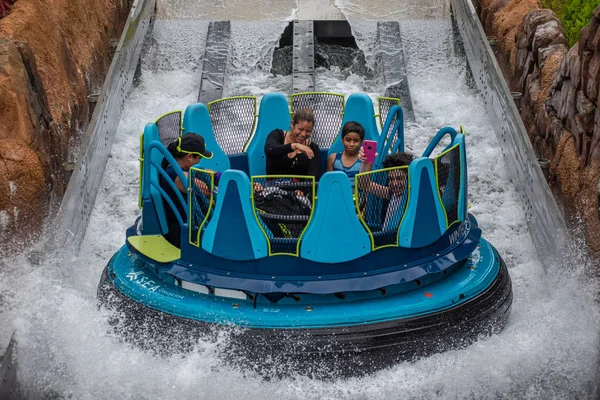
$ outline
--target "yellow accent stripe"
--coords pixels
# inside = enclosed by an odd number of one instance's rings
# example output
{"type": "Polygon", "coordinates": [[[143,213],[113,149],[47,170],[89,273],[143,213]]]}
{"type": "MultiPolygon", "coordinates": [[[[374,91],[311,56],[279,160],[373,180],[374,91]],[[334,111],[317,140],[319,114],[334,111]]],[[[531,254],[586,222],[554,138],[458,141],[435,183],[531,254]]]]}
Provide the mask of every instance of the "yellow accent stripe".
{"type": "Polygon", "coordinates": [[[261,176],[253,176],[251,179],[251,201],[256,221],[265,236],[267,240],[268,250],[269,256],[276,255],[287,255],[299,257],[299,252],[301,239],[310,224],[314,212],[316,195],[315,194],[315,178],[312,176],[290,175],[263,175],[261,176]],[[262,225],[259,219],[254,197],[254,186],[258,179],[300,179],[304,181],[311,181],[311,188],[312,192],[311,197],[311,211],[307,223],[297,239],[296,249],[296,253],[273,253],[271,247],[271,240],[262,225]]]}
{"type": "Polygon", "coordinates": [[[145,236],[130,236],[127,241],[140,253],[151,259],[161,263],[168,263],[179,259],[181,255],[181,250],[171,244],[161,235],[149,235],[145,236]]]}
{"type": "MultiPolygon", "coordinates": [[[[183,114],[181,110],[176,110],[174,111],[168,112],[164,114],[163,114],[156,119],[155,122],[156,123],[161,119],[166,116],[177,113],[183,114]]],[[[183,118],[180,118],[180,130],[182,130],[182,128],[181,124],[183,120],[183,118]]]]}
{"type": "Polygon", "coordinates": [[[385,97],[378,97],[378,112],[379,113],[374,116],[379,119],[381,127],[382,129],[385,123],[386,122],[382,120],[381,109],[382,100],[385,100],[396,101],[399,106],[401,105],[401,99],[397,98],[385,97]]]}
{"type": "Polygon", "coordinates": [[[143,131],[140,135],[140,155],[139,160],[140,164],[139,179],[139,187],[138,204],[138,208],[142,209],[143,203],[142,182],[143,174],[144,160],[143,153],[144,139],[143,137],[144,133],[143,131]]]}
{"type": "MultiPolygon", "coordinates": [[[[310,95],[327,95],[341,97],[342,99],[342,108],[341,115],[342,123],[344,118],[345,110],[345,96],[342,94],[327,92],[303,92],[299,93],[295,93],[290,95],[290,116],[294,114],[293,102],[293,98],[296,97],[310,95]]],[[[332,141],[331,145],[333,145],[341,134],[341,125],[339,131],[332,141]]]]}
{"type": "MultiPolygon", "coordinates": [[[[355,175],[355,183],[354,196],[356,208],[359,219],[365,228],[371,240],[371,252],[386,247],[398,247],[398,233],[406,214],[406,211],[410,203],[410,191],[411,189],[409,171],[409,166],[404,166],[400,167],[393,167],[359,173],[355,175]],[[406,186],[407,192],[407,200],[401,220],[396,231],[396,243],[375,247],[375,241],[373,233],[364,218],[360,209],[358,191],[360,190],[359,185],[359,177],[366,176],[376,173],[386,172],[393,170],[407,170],[406,178],[407,182],[406,186]]],[[[365,192],[366,196],[371,193],[365,192]]],[[[372,194],[373,196],[377,197],[376,195],[372,194]]]]}
{"type": "Polygon", "coordinates": [[[190,244],[200,248],[201,245],[200,238],[203,226],[204,226],[208,219],[212,210],[213,201],[214,197],[214,177],[215,173],[214,171],[195,168],[190,168],[188,176],[188,210],[189,208],[188,217],[189,236],[188,239],[190,244]],[[194,194],[193,187],[194,181],[192,178],[192,171],[209,174],[210,178],[210,184],[209,191],[210,189],[209,206],[202,222],[198,228],[198,234],[197,232],[196,242],[192,241],[192,228],[193,216],[192,197],[194,194]]]}
{"type": "MultiPolygon", "coordinates": [[[[440,203],[444,212],[447,227],[445,228],[447,229],[456,221],[450,222],[448,219],[447,211],[442,199],[439,186],[439,182],[438,165],[437,160],[442,157],[454,150],[461,145],[457,144],[436,156],[433,160],[435,175],[436,189],[440,203]]],[[[458,189],[460,193],[460,188],[458,188],[458,189]]],[[[460,158],[460,153],[459,156],[460,158]]],[[[462,175],[461,178],[462,180],[462,175]]]]}
{"type": "Polygon", "coordinates": [[[223,98],[209,102],[207,105],[208,112],[210,113],[211,105],[215,104],[219,102],[236,100],[237,99],[253,99],[253,109],[254,107],[253,114],[253,124],[248,137],[246,141],[242,147],[242,152],[246,152],[248,146],[255,132],[256,124],[258,115],[257,110],[257,100],[256,96],[236,96],[232,97],[223,98]]]}
{"type": "Polygon", "coordinates": [[[327,92],[302,92],[300,93],[295,93],[290,95],[290,113],[292,116],[294,112],[293,103],[293,99],[294,97],[298,97],[310,95],[326,95],[330,96],[341,97],[342,101],[342,120],[344,115],[345,107],[345,96],[342,94],[327,92]]]}

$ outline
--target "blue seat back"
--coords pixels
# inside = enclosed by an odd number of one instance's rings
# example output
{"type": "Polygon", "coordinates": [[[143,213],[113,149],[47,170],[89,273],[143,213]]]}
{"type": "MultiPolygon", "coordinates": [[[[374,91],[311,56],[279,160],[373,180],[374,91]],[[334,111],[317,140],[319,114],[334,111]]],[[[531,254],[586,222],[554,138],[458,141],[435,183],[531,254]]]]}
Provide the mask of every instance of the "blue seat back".
{"type": "MultiPolygon", "coordinates": [[[[369,96],[363,93],[354,93],[347,98],[344,110],[344,117],[342,123],[342,129],[347,121],[352,121],[360,123],[365,128],[365,139],[370,140],[379,141],[379,132],[376,123],[373,104],[369,96]]],[[[344,150],[340,131],[340,132],[331,146],[328,152],[328,158],[331,154],[340,152],[344,150]]]]}
{"type": "Polygon", "coordinates": [[[227,170],[221,177],[215,210],[202,237],[202,248],[206,251],[222,258],[233,260],[251,260],[268,256],[268,246],[267,241],[258,224],[251,202],[251,185],[248,176],[241,171],[235,170],[227,170]]]}
{"type": "Polygon", "coordinates": [[[318,197],[312,218],[303,236],[301,244],[301,258],[323,263],[336,263],[348,261],[364,256],[371,251],[371,241],[357,216],[356,208],[353,200],[350,182],[345,173],[338,171],[324,174],[319,182],[318,197]]]}
{"type": "Polygon", "coordinates": [[[283,94],[279,93],[266,93],[261,100],[256,131],[248,146],[246,152],[248,156],[248,168],[250,176],[266,175],[266,157],[264,152],[264,148],[267,136],[275,129],[281,129],[285,131],[289,131],[291,126],[291,118],[288,103],[283,94]]]}
{"type": "Polygon", "coordinates": [[[199,168],[213,170],[219,172],[223,172],[231,167],[228,157],[218,144],[213,131],[209,113],[207,108],[204,104],[196,103],[188,106],[185,111],[183,122],[183,133],[193,132],[199,134],[204,138],[206,145],[206,149],[214,154],[211,159],[202,158],[199,164],[199,168]]]}
{"type": "Polygon", "coordinates": [[[422,157],[412,161],[409,167],[409,184],[410,190],[407,208],[398,233],[398,242],[399,246],[410,248],[424,247],[438,240],[445,233],[447,226],[446,216],[437,191],[437,186],[433,162],[428,158],[422,157]]]}

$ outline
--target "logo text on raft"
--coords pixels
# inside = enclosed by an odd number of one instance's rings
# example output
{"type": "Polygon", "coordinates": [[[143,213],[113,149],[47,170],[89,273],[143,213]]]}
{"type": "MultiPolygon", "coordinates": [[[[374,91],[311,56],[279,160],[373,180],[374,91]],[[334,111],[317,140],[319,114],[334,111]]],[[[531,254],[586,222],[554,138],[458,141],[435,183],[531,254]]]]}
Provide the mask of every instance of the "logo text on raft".
{"type": "Polygon", "coordinates": [[[160,285],[156,285],[156,282],[152,280],[145,276],[143,271],[136,271],[134,272],[129,272],[126,276],[131,281],[136,283],[147,289],[152,292],[153,292],[160,288],[160,285]]]}
{"type": "Polygon", "coordinates": [[[470,226],[470,222],[466,221],[460,225],[457,229],[457,230],[449,234],[449,241],[451,245],[459,241],[465,234],[470,226]]]}

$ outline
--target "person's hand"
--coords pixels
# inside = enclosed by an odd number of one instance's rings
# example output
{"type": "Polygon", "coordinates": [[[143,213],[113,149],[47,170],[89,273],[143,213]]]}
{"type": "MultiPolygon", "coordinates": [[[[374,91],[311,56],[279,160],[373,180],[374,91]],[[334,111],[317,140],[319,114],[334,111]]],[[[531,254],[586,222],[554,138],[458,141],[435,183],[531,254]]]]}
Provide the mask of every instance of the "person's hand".
{"type": "Polygon", "coordinates": [[[306,154],[309,159],[312,159],[314,157],[314,153],[310,147],[302,144],[296,143],[295,142],[294,149],[295,151],[299,153],[303,153],[306,154]]]}
{"type": "Polygon", "coordinates": [[[304,193],[300,190],[298,188],[295,192],[296,196],[299,197],[304,197],[304,193]]]}
{"type": "Polygon", "coordinates": [[[263,190],[263,186],[262,185],[258,183],[254,183],[253,188],[255,193],[256,191],[257,193],[262,191],[263,190]]]}
{"type": "MultiPolygon", "coordinates": [[[[361,162],[367,164],[373,164],[368,162],[367,161],[367,160],[362,147],[361,146],[358,157],[361,162]]],[[[378,154],[377,152],[375,155],[375,158],[377,158],[378,154]]]]}

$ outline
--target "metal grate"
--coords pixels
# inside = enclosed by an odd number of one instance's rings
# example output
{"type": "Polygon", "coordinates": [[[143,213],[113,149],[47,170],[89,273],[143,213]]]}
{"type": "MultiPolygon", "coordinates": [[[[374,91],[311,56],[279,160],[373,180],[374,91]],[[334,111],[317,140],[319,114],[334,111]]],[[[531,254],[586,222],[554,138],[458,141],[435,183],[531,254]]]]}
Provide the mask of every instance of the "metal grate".
{"type": "Polygon", "coordinates": [[[311,139],[314,142],[321,148],[329,148],[334,142],[341,130],[344,112],[344,96],[340,94],[328,93],[299,93],[290,95],[291,110],[293,115],[295,110],[309,109],[313,111],[315,118],[315,122],[311,139]]]}
{"type": "Polygon", "coordinates": [[[165,146],[167,146],[181,135],[182,129],[182,115],[181,111],[176,111],[169,113],[162,116],[155,122],[158,128],[161,143],[165,146]]]}
{"type": "Polygon", "coordinates": [[[446,212],[447,223],[448,227],[458,220],[458,211],[460,188],[461,173],[460,152],[460,147],[458,144],[437,156],[434,160],[435,166],[437,183],[439,195],[446,212]]]}
{"type": "Polygon", "coordinates": [[[387,116],[392,107],[396,105],[400,105],[400,99],[396,98],[378,97],[379,118],[380,126],[383,127],[387,118],[387,116]]]}
{"type": "Polygon", "coordinates": [[[212,214],[215,188],[214,183],[214,172],[192,168],[189,173],[190,199],[190,221],[189,219],[190,235],[189,240],[191,244],[199,247],[202,229],[209,221],[212,214]]]}
{"type": "Polygon", "coordinates": [[[363,173],[356,176],[355,194],[357,201],[358,213],[372,241],[373,251],[381,247],[397,245],[397,235],[401,222],[406,211],[409,196],[408,165],[363,173]]]}
{"type": "Polygon", "coordinates": [[[239,97],[225,98],[208,103],[208,108],[215,137],[220,147],[227,155],[239,153],[243,152],[254,131],[256,118],[256,97],[248,96],[241,96],[239,97]]]}
{"type": "Polygon", "coordinates": [[[269,242],[269,255],[282,254],[298,256],[299,241],[310,220],[314,206],[314,198],[315,184],[314,177],[275,177],[264,176],[252,178],[253,192],[253,205],[256,217],[264,232],[269,242]]]}

